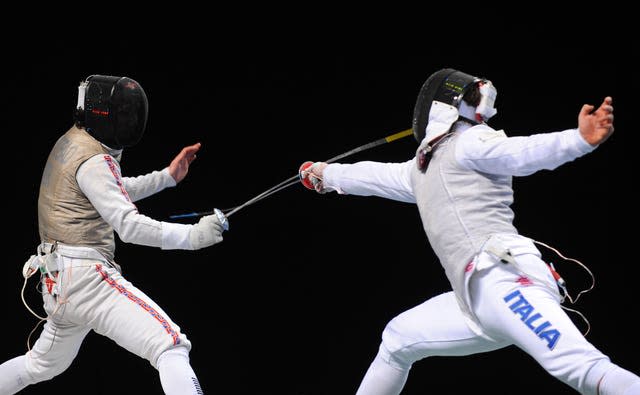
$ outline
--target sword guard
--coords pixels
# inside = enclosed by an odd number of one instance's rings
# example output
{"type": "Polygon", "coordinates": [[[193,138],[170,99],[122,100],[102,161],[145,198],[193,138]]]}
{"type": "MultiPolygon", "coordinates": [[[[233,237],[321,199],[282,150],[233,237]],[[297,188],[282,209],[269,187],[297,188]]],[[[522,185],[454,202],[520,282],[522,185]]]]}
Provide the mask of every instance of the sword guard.
{"type": "Polygon", "coordinates": [[[310,178],[311,172],[306,170],[309,168],[313,165],[314,162],[310,161],[306,161],[300,166],[299,171],[299,177],[301,182],[306,188],[311,190],[315,190],[315,188],[310,178]]]}
{"type": "Polygon", "coordinates": [[[224,230],[229,230],[229,222],[227,218],[222,211],[216,208],[214,210],[215,215],[217,216],[220,221],[222,225],[224,230]]]}

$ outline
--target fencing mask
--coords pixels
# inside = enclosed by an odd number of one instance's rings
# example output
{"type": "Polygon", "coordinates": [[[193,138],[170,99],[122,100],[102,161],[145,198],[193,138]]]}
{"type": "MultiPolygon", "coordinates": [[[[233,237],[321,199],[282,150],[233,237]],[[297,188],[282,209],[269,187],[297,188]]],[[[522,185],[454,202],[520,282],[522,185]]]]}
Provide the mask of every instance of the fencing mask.
{"type": "Polygon", "coordinates": [[[76,125],[83,128],[98,141],[112,149],[120,149],[133,146],[140,140],[145,131],[148,113],[148,103],[146,95],[140,84],[130,78],[101,75],[91,75],[79,85],[78,103],[75,113],[76,125]]]}
{"type": "Polygon", "coordinates": [[[495,99],[497,92],[491,81],[472,76],[454,69],[446,68],[433,73],[423,85],[420,91],[414,108],[413,119],[413,135],[420,144],[424,140],[428,143],[448,132],[455,121],[461,119],[474,124],[483,123],[498,112],[494,107],[495,99]],[[479,96],[477,105],[469,105],[463,99],[466,93],[478,85],[479,96]]]}

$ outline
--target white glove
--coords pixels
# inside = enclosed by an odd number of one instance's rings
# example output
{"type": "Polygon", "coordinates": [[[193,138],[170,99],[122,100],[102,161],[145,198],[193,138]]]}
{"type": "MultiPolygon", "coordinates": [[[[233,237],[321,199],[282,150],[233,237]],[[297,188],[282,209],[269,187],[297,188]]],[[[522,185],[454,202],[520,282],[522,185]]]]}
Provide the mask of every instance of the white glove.
{"type": "Polygon", "coordinates": [[[220,242],[223,240],[222,234],[223,230],[223,225],[218,215],[212,214],[201,218],[198,223],[193,224],[189,234],[189,238],[192,249],[196,250],[210,246],[220,242]]]}

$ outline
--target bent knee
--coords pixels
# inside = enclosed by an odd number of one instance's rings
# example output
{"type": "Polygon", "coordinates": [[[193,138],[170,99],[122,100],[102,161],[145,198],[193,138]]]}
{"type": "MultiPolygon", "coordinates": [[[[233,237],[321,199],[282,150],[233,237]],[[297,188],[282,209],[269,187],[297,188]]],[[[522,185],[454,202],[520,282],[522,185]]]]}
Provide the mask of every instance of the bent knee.
{"type": "Polygon", "coordinates": [[[566,361],[559,360],[551,366],[543,366],[551,375],[570,386],[582,394],[589,395],[597,395],[599,383],[608,372],[614,370],[617,366],[610,361],[606,356],[602,355],[598,357],[594,356],[591,358],[577,358],[571,361],[566,361]]]}
{"type": "Polygon", "coordinates": [[[415,347],[413,343],[399,332],[394,324],[394,319],[387,324],[382,334],[382,342],[379,351],[380,356],[385,362],[394,367],[401,370],[408,370],[412,365],[415,362],[428,356],[415,347]]]}
{"type": "Polygon", "coordinates": [[[151,361],[152,365],[157,369],[158,369],[163,360],[167,360],[184,359],[188,362],[189,361],[190,343],[185,344],[175,345],[164,350],[160,352],[156,359],[151,361]]]}
{"type": "Polygon", "coordinates": [[[26,359],[26,371],[29,376],[35,383],[52,379],[54,377],[62,373],[69,368],[74,358],[69,358],[53,360],[49,360],[41,357],[36,358],[27,354],[26,359]]]}
{"type": "Polygon", "coordinates": [[[597,394],[601,395],[624,394],[635,394],[640,393],[640,377],[637,375],[613,363],[609,362],[601,368],[597,369],[592,369],[595,371],[588,374],[593,377],[594,380],[597,379],[597,394]]]}

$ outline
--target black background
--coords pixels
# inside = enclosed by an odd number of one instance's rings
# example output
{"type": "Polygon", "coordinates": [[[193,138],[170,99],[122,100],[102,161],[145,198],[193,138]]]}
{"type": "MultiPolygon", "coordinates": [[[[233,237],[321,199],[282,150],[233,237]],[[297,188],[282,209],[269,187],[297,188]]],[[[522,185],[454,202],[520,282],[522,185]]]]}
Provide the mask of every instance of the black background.
{"type": "MultiPolygon", "coordinates": [[[[443,20],[440,28],[397,39],[387,37],[382,23],[375,34],[365,31],[330,39],[331,22],[310,39],[293,31],[273,37],[256,32],[244,38],[233,29],[180,31],[173,26],[115,41],[98,33],[56,38],[44,34],[37,40],[16,39],[8,48],[11,71],[6,73],[2,97],[4,154],[5,256],[0,283],[3,305],[1,362],[25,352],[27,336],[37,321],[20,302],[21,266],[37,247],[37,195],[42,169],[54,141],[71,126],[79,81],[91,74],[125,75],[136,80],[145,88],[150,104],[148,129],[140,144],[125,151],[121,165],[124,176],[142,174],[166,166],[182,147],[199,141],[203,145],[185,180],[178,186],[136,203],[141,213],[163,221],[171,214],[236,206],[295,174],[304,160],[322,160],[410,127],[415,98],[424,80],[437,69],[448,66],[491,79],[498,89],[497,112],[490,125],[513,136],[575,128],[582,103],[599,104],[606,95],[614,97],[616,133],[593,153],[552,171],[514,179],[516,226],[525,235],[547,243],[588,265],[596,277],[596,288],[582,297],[577,307],[592,323],[588,339],[620,365],[639,372],[637,325],[631,323],[637,315],[636,198],[633,192],[636,181],[637,64],[632,62],[633,46],[615,47],[631,39],[615,20],[582,26],[578,17],[574,26],[559,22],[494,22],[488,31],[480,22],[475,32],[450,34],[457,24],[443,20]]],[[[377,350],[384,325],[395,315],[450,288],[429,246],[414,206],[373,197],[319,195],[295,185],[234,214],[221,244],[199,251],[168,251],[118,242],[116,257],[127,277],[161,306],[192,340],[191,363],[208,394],[353,394],[377,350]]],[[[512,347],[486,354],[452,358],[432,358],[415,363],[403,394],[491,392],[496,394],[575,393],[542,370],[529,356],[512,347]]],[[[73,365],[56,379],[27,388],[23,393],[107,394],[162,393],[156,371],[146,362],[93,333],[87,337],[73,365]]],[[[403,161],[412,157],[417,145],[411,137],[351,156],[342,161],[403,161]]],[[[590,285],[587,274],[550,254],[574,292],[590,285]]],[[[26,297],[31,307],[43,312],[33,279],[28,283],[26,297]]],[[[572,314],[581,330],[584,323],[572,314]]]]}

